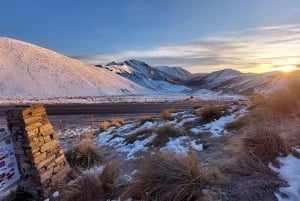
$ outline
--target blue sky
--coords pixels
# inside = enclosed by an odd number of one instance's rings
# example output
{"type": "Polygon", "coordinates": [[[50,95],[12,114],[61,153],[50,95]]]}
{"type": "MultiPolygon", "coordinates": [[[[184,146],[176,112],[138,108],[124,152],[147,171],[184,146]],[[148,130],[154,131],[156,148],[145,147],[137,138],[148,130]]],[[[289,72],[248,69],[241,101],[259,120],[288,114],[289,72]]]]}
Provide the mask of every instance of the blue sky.
{"type": "Polygon", "coordinates": [[[223,68],[233,68],[245,71],[251,71],[262,72],[278,68],[284,65],[294,65],[300,63],[300,0],[294,0],[159,0],[49,0],[0,0],[0,35],[25,41],[56,51],[65,55],[80,59],[85,62],[94,64],[98,63],[104,64],[112,60],[120,61],[134,58],[143,60],[152,65],[160,65],[181,66],[192,72],[207,72],[223,68]]]}

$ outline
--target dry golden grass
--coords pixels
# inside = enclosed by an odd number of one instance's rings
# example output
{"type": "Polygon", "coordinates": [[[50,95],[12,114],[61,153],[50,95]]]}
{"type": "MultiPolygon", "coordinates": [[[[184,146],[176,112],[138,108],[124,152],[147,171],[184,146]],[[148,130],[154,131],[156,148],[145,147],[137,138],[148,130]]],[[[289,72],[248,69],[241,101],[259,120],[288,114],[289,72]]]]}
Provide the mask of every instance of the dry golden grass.
{"type": "Polygon", "coordinates": [[[153,122],[154,121],[154,117],[152,116],[144,116],[146,117],[142,117],[139,121],[140,121],[139,124],[140,125],[142,125],[147,122],[153,122]]]}
{"type": "Polygon", "coordinates": [[[115,119],[111,119],[110,122],[110,126],[120,127],[121,126],[124,124],[125,124],[125,119],[119,118],[113,118],[115,119]]]}
{"type": "Polygon", "coordinates": [[[299,102],[300,98],[300,81],[299,79],[295,79],[297,80],[294,80],[288,84],[288,87],[287,87],[289,91],[290,91],[295,95],[299,102]]]}
{"type": "Polygon", "coordinates": [[[120,166],[116,161],[112,161],[112,162],[107,163],[101,175],[102,187],[104,193],[106,198],[111,198],[116,196],[118,192],[118,185],[117,180],[119,176],[120,172],[120,166]]]}
{"type": "Polygon", "coordinates": [[[107,131],[107,129],[111,126],[110,122],[106,121],[100,123],[99,127],[101,131],[102,132],[107,131]]]}
{"type": "Polygon", "coordinates": [[[276,114],[281,114],[286,115],[292,113],[297,107],[297,98],[293,92],[288,90],[279,90],[274,92],[268,97],[268,98],[266,103],[265,106],[276,114]]]}
{"type": "Polygon", "coordinates": [[[88,139],[83,139],[85,140],[80,141],[75,145],[66,153],[66,157],[71,167],[76,167],[89,168],[100,163],[102,161],[102,157],[100,149],[92,140],[88,139]]]}
{"type": "Polygon", "coordinates": [[[247,108],[250,110],[252,110],[258,107],[262,107],[264,106],[266,102],[266,98],[267,98],[264,94],[260,94],[261,93],[257,94],[253,94],[251,97],[250,95],[250,106],[247,108]]]}
{"type": "Polygon", "coordinates": [[[230,130],[238,130],[242,128],[247,125],[248,121],[249,123],[249,118],[248,116],[245,116],[241,117],[232,122],[228,123],[224,126],[225,129],[230,130]]]}
{"type": "Polygon", "coordinates": [[[111,162],[106,165],[102,173],[97,172],[93,173],[89,173],[85,174],[78,178],[76,182],[72,184],[66,186],[63,190],[60,196],[60,200],[67,201],[95,201],[106,200],[110,199],[115,198],[118,191],[117,179],[119,175],[119,166],[116,162],[111,162]]]}
{"type": "Polygon", "coordinates": [[[148,146],[161,147],[165,145],[169,140],[169,138],[173,138],[178,137],[184,135],[185,135],[185,133],[184,131],[169,125],[168,125],[161,127],[156,131],[157,135],[154,139],[153,141],[146,145],[148,146]]]}
{"type": "Polygon", "coordinates": [[[216,120],[223,116],[223,108],[219,106],[218,106],[209,105],[205,106],[202,110],[200,115],[202,120],[206,122],[210,122],[211,121],[216,120]]]}
{"type": "Polygon", "coordinates": [[[80,140],[87,139],[92,139],[94,137],[94,133],[90,131],[86,131],[88,132],[84,132],[80,137],[80,140]]]}
{"type": "Polygon", "coordinates": [[[267,109],[268,109],[274,113],[274,114],[287,115],[297,111],[299,107],[300,97],[300,81],[295,80],[288,84],[286,88],[282,89],[280,89],[269,94],[268,95],[260,94],[255,95],[250,98],[251,102],[251,104],[248,109],[260,108],[267,109]]]}
{"type": "Polygon", "coordinates": [[[176,155],[172,153],[166,153],[164,154],[158,153],[151,157],[147,157],[142,164],[137,176],[134,179],[133,183],[129,185],[123,194],[122,198],[130,198],[147,201],[147,200],[174,201],[182,201],[203,200],[204,195],[202,194],[202,190],[205,186],[205,181],[202,173],[198,166],[197,158],[195,153],[192,153],[188,156],[176,155]]]}
{"type": "Polygon", "coordinates": [[[174,118],[171,113],[175,111],[171,109],[166,109],[166,111],[165,109],[161,115],[161,117],[162,119],[167,121],[168,120],[173,120],[174,118]]]}
{"type": "Polygon", "coordinates": [[[267,126],[256,124],[252,124],[246,134],[242,139],[241,144],[241,148],[243,152],[252,157],[257,159],[265,164],[272,162],[279,156],[285,156],[292,152],[292,148],[291,147],[287,140],[282,137],[276,129],[276,126],[270,127],[272,126],[267,126]]]}

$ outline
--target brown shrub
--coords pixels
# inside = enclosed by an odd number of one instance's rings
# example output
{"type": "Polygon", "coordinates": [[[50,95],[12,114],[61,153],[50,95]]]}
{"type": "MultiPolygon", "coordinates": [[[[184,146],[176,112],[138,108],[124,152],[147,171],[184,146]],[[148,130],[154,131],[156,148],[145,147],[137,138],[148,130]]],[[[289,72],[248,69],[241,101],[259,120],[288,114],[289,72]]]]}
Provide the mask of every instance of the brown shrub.
{"type": "Polygon", "coordinates": [[[192,109],[195,110],[200,109],[198,108],[202,108],[202,105],[193,105],[192,109]]]}
{"type": "Polygon", "coordinates": [[[174,126],[167,125],[162,127],[161,127],[156,131],[157,135],[153,140],[153,141],[147,144],[147,146],[151,146],[160,147],[164,146],[169,140],[169,138],[173,138],[178,137],[184,135],[185,135],[184,131],[178,129],[173,127],[174,126]]]}
{"type": "Polygon", "coordinates": [[[101,122],[99,126],[101,131],[102,132],[107,131],[107,129],[111,126],[110,122],[106,121],[102,122],[101,122]]]}
{"type": "Polygon", "coordinates": [[[119,167],[116,162],[111,162],[106,165],[102,173],[97,172],[84,174],[83,176],[79,177],[75,183],[66,186],[63,190],[60,196],[60,199],[66,201],[97,201],[110,199],[115,197],[118,190],[117,179],[119,175],[119,167]]]}
{"type": "Polygon", "coordinates": [[[247,133],[243,138],[241,144],[242,142],[242,151],[248,155],[252,157],[256,158],[266,164],[275,160],[279,156],[285,156],[291,153],[292,149],[291,147],[284,138],[282,138],[276,129],[275,126],[271,127],[264,127],[266,126],[256,124],[251,126],[249,131],[247,133]]]}
{"type": "Polygon", "coordinates": [[[226,173],[232,180],[231,185],[228,185],[228,196],[225,200],[241,200],[245,201],[262,200],[269,200],[270,197],[267,195],[273,196],[275,191],[281,186],[285,184],[278,176],[277,173],[273,172],[268,166],[264,164],[258,159],[238,151],[234,158],[223,160],[219,166],[222,172],[226,173]],[[238,183],[238,185],[234,184],[238,183]]]}
{"type": "Polygon", "coordinates": [[[128,144],[131,144],[137,140],[143,140],[151,135],[155,130],[156,129],[150,128],[147,128],[140,130],[125,137],[124,142],[126,142],[126,146],[128,144]]]}
{"type": "Polygon", "coordinates": [[[295,95],[299,102],[300,96],[300,81],[299,79],[295,79],[297,80],[294,80],[288,84],[288,87],[287,87],[289,91],[295,95]]]}
{"type": "Polygon", "coordinates": [[[168,120],[173,120],[174,118],[171,113],[175,111],[171,109],[166,109],[166,111],[165,109],[161,115],[161,118],[167,121],[168,120]]]}
{"type": "Polygon", "coordinates": [[[223,112],[222,107],[218,106],[206,105],[208,106],[206,106],[202,109],[201,114],[200,114],[203,121],[208,122],[219,119],[219,118],[223,116],[223,112]]]}
{"type": "Polygon", "coordinates": [[[106,165],[101,175],[102,187],[103,191],[105,195],[106,199],[109,198],[116,196],[118,191],[118,186],[117,179],[120,173],[120,166],[117,162],[113,161],[111,162],[106,164],[106,165]]]}
{"type": "Polygon", "coordinates": [[[130,184],[123,194],[123,198],[132,198],[140,200],[154,200],[167,201],[171,200],[176,201],[181,201],[202,200],[203,196],[202,189],[205,185],[204,177],[198,166],[197,158],[195,152],[187,156],[176,155],[172,153],[164,153],[166,154],[157,153],[156,155],[146,158],[132,184],[130,184]]]}
{"type": "Polygon", "coordinates": [[[80,137],[80,140],[87,139],[92,139],[94,137],[94,133],[90,131],[86,131],[88,132],[84,132],[80,137]]]}
{"type": "Polygon", "coordinates": [[[266,102],[266,98],[267,98],[264,94],[258,93],[260,94],[255,94],[251,96],[250,97],[250,106],[247,108],[250,110],[254,109],[258,107],[262,107],[264,106],[266,102]]]}
{"type": "Polygon", "coordinates": [[[267,109],[268,108],[276,114],[289,114],[294,111],[297,107],[297,99],[296,97],[291,91],[287,90],[280,90],[273,92],[268,98],[266,104],[267,109]]]}
{"type": "Polygon", "coordinates": [[[153,122],[154,121],[154,117],[152,116],[144,116],[146,117],[142,117],[140,120],[139,125],[142,125],[147,122],[153,122]]]}
{"type": "Polygon", "coordinates": [[[242,116],[244,117],[241,117],[232,122],[228,123],[224,126],[225,129],[230,130],[238,130],[245,126],[246,126],[249,121],[249,118],[246,116],[242,116]]]}
{"type": "Polygon", "coordinates": [[[110,122],[110,126],[120,127],[121,125],[125,124],[125,120],[120,118],[113,118],[115,119],[111,119],[110,122]]]}
{"type": "Polygon", "coordinates": [[[92,140],[88,139],[84,139],[71,148],[66,154],[66,157],[71,167],[79,167],[88,168],[93,166],[97,164],[102,161],[102,156],[100,150],[100,149],[92,140]]]}

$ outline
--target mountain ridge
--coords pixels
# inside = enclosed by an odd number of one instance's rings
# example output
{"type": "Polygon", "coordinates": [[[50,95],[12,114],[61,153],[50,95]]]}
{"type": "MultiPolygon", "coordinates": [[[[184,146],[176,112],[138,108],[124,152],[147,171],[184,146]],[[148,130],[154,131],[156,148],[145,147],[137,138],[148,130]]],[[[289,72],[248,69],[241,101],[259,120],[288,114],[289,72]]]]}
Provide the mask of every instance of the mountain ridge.
{"type": "Polygon", "coordinates": [[[128,80],[105,69],[96,68],[77,60],[65,56],[53,51],[28,43],[10,38],[0,37],[0,93],[2,97],[11,98],[34,97],[50,97],[57,96],[61,97],[82,96],[120,95],[125,94],[138,94],[144,92],[144,88],[128,80]]]}

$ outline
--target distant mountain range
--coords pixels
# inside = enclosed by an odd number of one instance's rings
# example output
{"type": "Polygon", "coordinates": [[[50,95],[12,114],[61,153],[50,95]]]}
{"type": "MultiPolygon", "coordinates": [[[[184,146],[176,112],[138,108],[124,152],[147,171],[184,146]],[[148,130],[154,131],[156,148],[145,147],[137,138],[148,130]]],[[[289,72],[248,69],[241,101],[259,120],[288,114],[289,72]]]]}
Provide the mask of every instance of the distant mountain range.
{"type": "Polygon", "coordinates": [[[182,93],[192,94],[199,89],[205,89],[224,92],[249,94],[255,92],[268,92],[286,85],[291,80],[296,79],[300,79],[300,72],[297,71],[291,74],[286,74],[279,72],[271,72],[262,74],[244,73],[231,69],[226,69],[206,74],[193,74],[179,67],[171,67],[165,66],[157,67],[153,67],[141,61],[135,60],[128,60],[120,63],[112,62],[104,66],[100,65],[93,66],[46,49],[24,42],[12,39],[0,37],[0,95],[2,99],[29,98],[40,97],[44,98],[63,97],[88,96],[127,95],[182,93]]]}
{"type": "Polygon", "coordinates": [[[103,67],[102,67],[122,76],[144,87],[155,91],[178,92],[190,89],[183,85],[186,78],[190,73],[182,69],[182,71],[179,70],[181,68],[178,68],[178,72],[180,71],[182,74],[178,74],[176,70],[167,72],[162,71],[158,68],[152,67],[145,63],[141,61],[135,60],[129,60],[120,63],[112,62],[103,67]],[[181,75],[185,75],[182,78],[181,75]],[[186,75],[183,73],[186,72],[186,75]]]}

